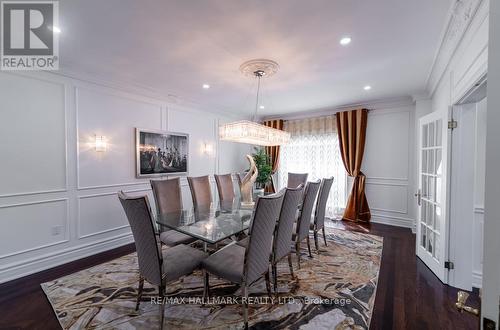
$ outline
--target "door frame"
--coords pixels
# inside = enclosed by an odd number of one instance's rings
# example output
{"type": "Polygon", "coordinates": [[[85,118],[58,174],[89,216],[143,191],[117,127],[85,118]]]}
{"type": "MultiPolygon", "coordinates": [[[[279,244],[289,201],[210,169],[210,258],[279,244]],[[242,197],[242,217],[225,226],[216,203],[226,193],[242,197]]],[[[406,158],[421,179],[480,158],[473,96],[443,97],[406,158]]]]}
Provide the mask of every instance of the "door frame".
{"type": "Polygon", "coordinates": [[[470,128],[465,126],[471,124],[475,126],[475,117],[472,123],[464,119],[464,111],[471,111],[470,107],[476,107],[475,103],[473,104],[461,104],[453,106],[453,120],[457,122],[457,128],[451,130],[450,146],[451,144],[450,172],[449,176],[450,180],[450,185],[449,194],[450,198],[449,211],[450,218],[449,225],[449,259],[453,261],[455,267],[449,271],[449,285],[469,291],[472,291],[473,246],[472,241],[473,237],[474,207],[474,179],[475,167],[476,139],[469,140],[470,128]],[[473,141],[473,145],[465,150],[473,152],[472,159],[463,159],[463,153],[464,145],[473,141]],[[472,164],[472,176],[470,175],[471,169],[472,164]]]}
{"type": "Polygon", "coordinates": [[[472,106],[476,109],[474,121],[474,125],[477,126],[478,104],[487,97],[486,89],[487,79],[486,71],[476,80],[471,83],[471,87],[460,97],[452,107],[452,117],[458,122],[457,129],[450,130],[450,142],[451,146],[450,171],[449,177],[450,181],[449,193],[450,203],[448,207],[450,216],[449,258],[453,261],[456,267],[450,271],[449,285],[470,291],[477,282],[482,280],[474,274],[474,266],[475,249],[483,245],[479,245],[473,240],[476,238],[474,233],[476,217],[475,192],[475,174],[477,170],[476,166],[477,142],[475,139],[474,152],[472,199],[470,213],[472,213],[469,230],[462,228],[458,229],[453,226],[464,224],[463,215],[459,211],[456,215],[452,209],[455,205],[463,205],[463,198],[465,194],[460,186],[462,182],[462,167],[464,164],[460,163],[461,158],[453,151],[459,152],[460,148],[455,147],[457,143],[461,144],[467,134],[464,130],[464,125],[470,124],[470,122],[462,120],[464,110],[472,106]]]}

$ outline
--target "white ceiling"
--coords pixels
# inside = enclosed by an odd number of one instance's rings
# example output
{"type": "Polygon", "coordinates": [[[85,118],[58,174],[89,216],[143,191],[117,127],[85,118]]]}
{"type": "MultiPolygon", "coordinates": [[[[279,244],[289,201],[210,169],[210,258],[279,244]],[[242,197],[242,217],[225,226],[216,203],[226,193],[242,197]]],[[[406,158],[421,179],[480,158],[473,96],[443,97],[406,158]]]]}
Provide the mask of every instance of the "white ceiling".
{"type": "Polygon", "coordinates": [[[277,61],[281,67],[277,74],[263,82],[265,110],[259,110],[259,115],[272,115],[327,108],[379,99],[408,96],[423,92],[440,41],[452,0],[206,0],[202,1],[170,0],[60,0],[60,66],[63,71],[98,76],[111,82],[146,87],[164,95],[171,94],[199,104],[202,108],[248,115],[252,113],[254,105],[255,80],[242,76],[238,69],[242,62],[255,58],[267,58],[277,61]],[[338,41],[345,35],[352,36],[352,43],[345,48],[338,41]],[[374,87],[368,93],[362,89],[366,84],[374,87]],[[204,82],[212,87],[207,90],[200,88],[204,82]]]}

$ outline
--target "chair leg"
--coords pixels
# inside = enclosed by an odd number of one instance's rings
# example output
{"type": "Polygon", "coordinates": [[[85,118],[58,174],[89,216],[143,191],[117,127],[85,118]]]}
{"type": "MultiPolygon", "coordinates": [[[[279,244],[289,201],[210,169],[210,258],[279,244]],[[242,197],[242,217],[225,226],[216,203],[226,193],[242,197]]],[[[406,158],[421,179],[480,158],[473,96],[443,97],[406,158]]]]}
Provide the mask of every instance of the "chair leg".
{"type": "Polygon", "coordinates": [[[271,294],[271,289],[270,276],[269,271],[265,273],[266,289],[267,292],[270,297],[272,293],[271,294]]]}
{"type": "Polygon", "coordinates": [[[318,231],[316,230],[314,230],[314,237],[315,247],[318,254],[319,254],[319,250],[318,235],[318,231]]]}
{"type": "Polygon", "coordinates": [[[144,277],[142,276],[140,276],[139,279],[138,294],[137,299],[136,306],[135,310],[137,311],[139,308],[139,306],[141,299],[143,291],[144,281],[144,277]]]}
{"type": "Polygon", "coordinates": [[[323,226],[322,231],[324,240],[325,246],[327,246],[327,242],[326,237],[325,229],[323,226]]]}
{"type": "Polygon", "coordinates": [[[274,292],[276,293],[278,292],[277,288],[278,288],[277,269],[277,264],[273,264],[275,265],[272,265],[273,272],[274,292]]]}
{"type": "Polygon", "coordinates": [[[309,256],[311,258],[313,258],[311,251],[310,243],[310,239],[308,234],[306,241],[307,239],[307,244],[309,256]]]}
{"type": "Polygon", "coordinates": [[[243,307],[244,325],[244,329],[248,329],[248,288],[245,283],[245,285],[243,287],[243,298],[244,296],[243,303],[243,307]]]}
{"type": "Polygon", "coordinates": [[[300,248],[301,242],[299,241],[297,241],[295,246],[296,248],[297,262],[299,270],[300,269],[300,265],[301,257],[300,248]]]}
{"type": "Polygon", "coordinates": [[[203,272],[204,282],[203,298],[205,298],[205,299],[209,297],[209,274],[208,272],[204,270],[203,272]]]}
{"type": "Polygon", "coordinates": [[[159,295],[161,302],[159,306],[160,312],[160,328],[161,330],[163,329],[164,319],[164,302],[163,300],[164,296],[165,288],[163,285],[158,287],[159,293],[159,295]]]}
{"type": "Polygon", "coordinates": [[[292,256],[291,251],[288,255],[288,261],[290,272],[293,279],[294,277],[294,275],[292,261],[292,256]]]}

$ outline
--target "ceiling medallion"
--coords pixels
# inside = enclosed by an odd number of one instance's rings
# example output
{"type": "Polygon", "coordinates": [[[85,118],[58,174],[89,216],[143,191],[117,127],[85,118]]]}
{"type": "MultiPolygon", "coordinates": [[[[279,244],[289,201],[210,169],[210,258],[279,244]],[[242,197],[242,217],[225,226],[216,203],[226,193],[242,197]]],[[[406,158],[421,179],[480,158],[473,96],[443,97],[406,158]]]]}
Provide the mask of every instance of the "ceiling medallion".
{"type": "Polygon", "coordinates": [[[250,60],[243,63],[239,68],[239,69],[245,76],[254,77],[256,72],[263,72],[262,77],[269,77],[275,74],[280,68],[278,63],[272,60],[266,59],[253,59],[255,60],[250,60]]]}

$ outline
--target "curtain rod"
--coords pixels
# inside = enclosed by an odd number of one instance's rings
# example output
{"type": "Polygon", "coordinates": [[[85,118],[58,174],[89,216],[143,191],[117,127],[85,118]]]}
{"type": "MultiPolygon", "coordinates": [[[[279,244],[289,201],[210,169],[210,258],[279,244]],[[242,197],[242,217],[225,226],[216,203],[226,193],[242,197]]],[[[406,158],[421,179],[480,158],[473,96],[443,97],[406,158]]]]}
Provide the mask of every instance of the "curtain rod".
{"type": "MultiPolygon", "coordinates": [[[[332,113],[326,114],[320,114],[309,116],[306,115],[308,114],[303,114],[298,116],[295,118],[291,118],[287,119],[278,117],[274,118],[265,119],[265,121],[279,120],[283,120],[284,122],[289,121],[304,119],[320,118],[321,117],[335,116],[337,113],[349,111],[358,110],[360,109],[352,109],[354,110],[337,111],[332,113]]],[[[373,111],[373,109],[364,108],[361,110],[366,110],[368,114],[369,113],[373,111]]]]}

